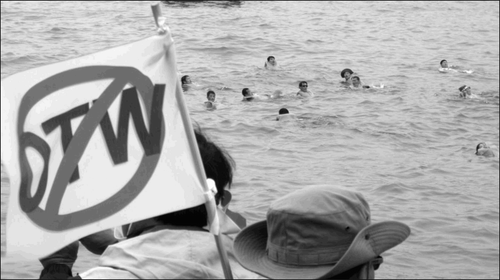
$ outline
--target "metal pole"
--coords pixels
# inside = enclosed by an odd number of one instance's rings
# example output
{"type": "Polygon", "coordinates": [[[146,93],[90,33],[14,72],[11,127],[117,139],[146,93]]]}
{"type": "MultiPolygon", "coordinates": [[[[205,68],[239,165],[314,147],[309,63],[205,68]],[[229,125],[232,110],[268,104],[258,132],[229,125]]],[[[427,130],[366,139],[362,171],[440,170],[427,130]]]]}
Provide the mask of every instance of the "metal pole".
{"type": "MultiPolygon", "coordinates": [[[[196,175],[198,176],[203,188],[205,192],[209,192],[210,190],[207,184],[207,180],[201,158],[200,154],[197,152],[198,148],[192,125],[190,120],[189,113],[185,104],[180,83],[176,78],[176,97],[183,122],[185,126],[186,133],[192,154],[195,165],[198,171],[196,175]]],[[[219,234],[214,234],[215,241],[218,249],[224,274],[226,279],[233,279],[227,253],[223,245],[220,232],[219,234]]],[[[211,199],[205,202],[208,214],[209,227],[216,217],[217,214],[215,200],[211,199]]],[[[151,6],[155,22],[160,31],[162,27],[159,19],[162,15],[160,4],[158,3],[151,6]]],[[[170,55],[169,58],[175,60],[169,65],[173,65],[176,68],[175,55],[170,55]]],[[[171,68],[171,73],[177,73],[177,69],[172,69],[171,68]]],[[[172,45],[168,50],[172,52],[172,45]]]]}

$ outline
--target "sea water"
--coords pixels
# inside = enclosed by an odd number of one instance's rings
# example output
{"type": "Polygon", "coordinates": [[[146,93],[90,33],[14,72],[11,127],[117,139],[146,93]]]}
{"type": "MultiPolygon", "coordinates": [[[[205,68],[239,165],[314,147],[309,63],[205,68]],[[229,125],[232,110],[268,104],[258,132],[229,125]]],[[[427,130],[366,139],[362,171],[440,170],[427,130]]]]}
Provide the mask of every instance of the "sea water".
{"type": "MultiPolygon", "coordinates": [[[[176,45],[179,75],[189,75],[196,86],[184,94],[192,119],[215,141],[226,149],[236,161],[231,209],[244,214],[249,224],[264,219],[269,203],[294,190],[317,184],[339,185],[361,192],[370,203],[373,222],[395,220],[408,224],[413,232],[405,242],[383,254],[384,262],[377,272],[377,278],[499,278],[499,159],[474,156],[476,145],[483,140],[499,147],[499,2],[258,2],[248,1],[204,2],[185,2],[168,1],[161,4],[176,45]],[[366,85],[384,85],[383,89],[349,90],[341,84],[340,71],[345,68],[352,68],[366,85]],[[245,86],[262,95],[280,90],[286,95],[280,99],[256,102],[241,102],[241,91],[245,86]],[[439,62],[443,59],[473,73],[439,72],[439,62]],[[307,81],[315,98],[299,99],[295,97],[300,81],[307,81]],[[287,107],[298,119],[291,122],[276,122],[276,115],[281,107],[287,107]],[[216,91],[219,107],[208,111],[204,105],[208,88],[216,91]],[[459,99],[458,88],[465,84],[471,86],[476,99],[459,99]],[[263,69],[266,57],[275,56],[279,67],[275,70],[263,69]]],[[[1,2],[1,78],[17,72],[130,42],[152,35],[156,29],[149,3],[145,2],[1,2]]],[[[1,278],[37,278],[42,267],[37,260],[15,262],[2,256],[1,278]]],[[[82,272],[97,264],[97,257],[82,247],[73,271],[82,272]]],[[[2,226],[5,222],[9,189],[8,166],[2,166],[2,226]]],[[[5,252],[5,228],[2,227],[2,252],[5,252]]]]}

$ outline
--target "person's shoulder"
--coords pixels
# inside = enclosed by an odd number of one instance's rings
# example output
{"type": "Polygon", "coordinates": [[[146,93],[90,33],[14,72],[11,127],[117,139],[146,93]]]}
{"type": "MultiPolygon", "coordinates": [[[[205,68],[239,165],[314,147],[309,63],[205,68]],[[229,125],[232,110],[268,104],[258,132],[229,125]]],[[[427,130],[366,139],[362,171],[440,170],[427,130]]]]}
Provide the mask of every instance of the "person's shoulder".
{"type": "Polygon", "coordinates": [[[493,149],[489,148],[485,148],[487,149],[482,149],[478,151],[477,155],[479,156],[490,157],[495,157],[498,152],[495,152],[493,149]]]}
{"type": "Polygon", "coordinates": [[[295,120],[296,118],[296,116],[294,114],[290,113],[286,114],[282,114],[277,116],[276,119],[278,121],[284,121],[295,120]]]}
{"type": "Polygon", "coordinates": [[[210,109],[215,109],[216,107],[216,103],[214,102],[209,101],[205,101],[204,103],[207,108],[210,109]]]}
{"type": "Polygon", "coordinates": [[[314,93],[313,92],[308,90],[309,91],[303,92],[301,91],[297,92],[297,96],[306,97],[310,97],[314,96],[314,93]]]}
{"type": "Polygon", "coordinates": [[[283,92],[281,90],[277,90],[275,91],[271,94],[268,96],[271,98],[278,98],[283,96],[283,92]]]}

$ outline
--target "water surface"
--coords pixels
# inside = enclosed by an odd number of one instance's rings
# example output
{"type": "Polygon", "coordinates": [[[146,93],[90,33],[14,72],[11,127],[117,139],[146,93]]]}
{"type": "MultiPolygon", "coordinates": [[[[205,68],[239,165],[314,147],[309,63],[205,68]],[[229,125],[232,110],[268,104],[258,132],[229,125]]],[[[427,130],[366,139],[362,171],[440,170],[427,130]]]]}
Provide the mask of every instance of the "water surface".
{"type": "MultiPolygon", "coordinates": [[[[385,262],[377,272],[377,278],[499,278],[499,159],[475,157],[475,146],[483,140],[499,147],[499,3],[493,2],[241,2],[164,3],[163,8],[176,43],[179,75],[188,74],[200,88],[186,92],[186,99],[192,118],[216,141],[228,150],[238,164],[234,179],[232,208],[246,216],[250,223],[264,219],[269,203],[294,190],[315,184],[340,185],[362,192],[370,204],[373,221],[396,220],[409,224],[412,235],[401,245],[383,254],[385,262]],[[386,88],[356,91],[343,88],[339,72],[344,68],[352,68],[366,85],[384,84],[386,88]],[[240,92],[246,86],[262,94],[282,90],[287,96],[277,100],[243,103],[240,92]],[[473,70],[472,74],[438,72],[439,62],[446,58],[450,64],[473,70]],[[222,105],[217,110],[208,110],[203,106],[208,88],[215,90],[222,105]],[[276,122],[275,117],[280,107],[286,107],[300,119],[295,122],[276,122]],[[298,82],[306,80],[316,96],[311,99],[297,99],[298,82]],[[464,84],[470,85],[479,98],[468,100],[459,99],[457,88],[464,84]],[[274,55],[280,67],[277,71],[264,70],[263,65],[268,55],[274,55]]],[[[155,31],[149,3],[136,2],[86,2],[1,2],[1,64],[2,78],[19,71],[67,59],[147,37],[155,31]]],[[[35,259],[16,264],[7,257],[2,259],[1,278],[37,278],[42,267],[35,259]]],[[[81,272],[95,265],[98,258],[82,248],[73,271],[81,272]]],[[[9,166],[2,167],[2,225],[5,221],[9,166]]],[[[4,251],[5,230],[2,226],[2,251],[4,251]]]]}

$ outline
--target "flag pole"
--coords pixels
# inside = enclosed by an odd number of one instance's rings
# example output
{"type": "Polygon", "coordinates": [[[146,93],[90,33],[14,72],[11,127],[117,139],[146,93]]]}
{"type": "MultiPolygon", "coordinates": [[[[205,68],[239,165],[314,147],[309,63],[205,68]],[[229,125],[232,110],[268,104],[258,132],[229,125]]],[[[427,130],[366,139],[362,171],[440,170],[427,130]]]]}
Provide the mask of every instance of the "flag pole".
{"type": "MultiPolygon", "coordinates": [[[[183,120],[184,126],[192,154],[195,165],[198,171],[196,175],[198,176],[204,190],[206,197],[210,197],[210,199],[206,199],[205,205],[207,209],[208,216],[208,220],[210,231],[214,236],[217,247],[221,260],[222,268],[226,279],[233,279],[232,273],[226,251],[223,244],[220,232],[220,227],[219,220],[217,215],[215,198],[212,193],[213,189],[209,188],[206,177],[200,154],[194,151],[199,151],[190,118],[187,108],[184,102],[181,86],[177,78],[176,81],[176,99],[178,103],[181,116],[183,120]]],[[[158,33],[162,34],[165,33],[163,26],[165,18],[162,15],[160,4],[156,3],[151,5],[152,10],[156,26],[158,27],[158,33]]],[[[175,61],[170,64],[174,66],[174,69],[170,69],[172,73],[177,73],[175,55],[168,56],[175,61]]],[[[169,51],[173,50],[169,47],[169,51]]]]}

